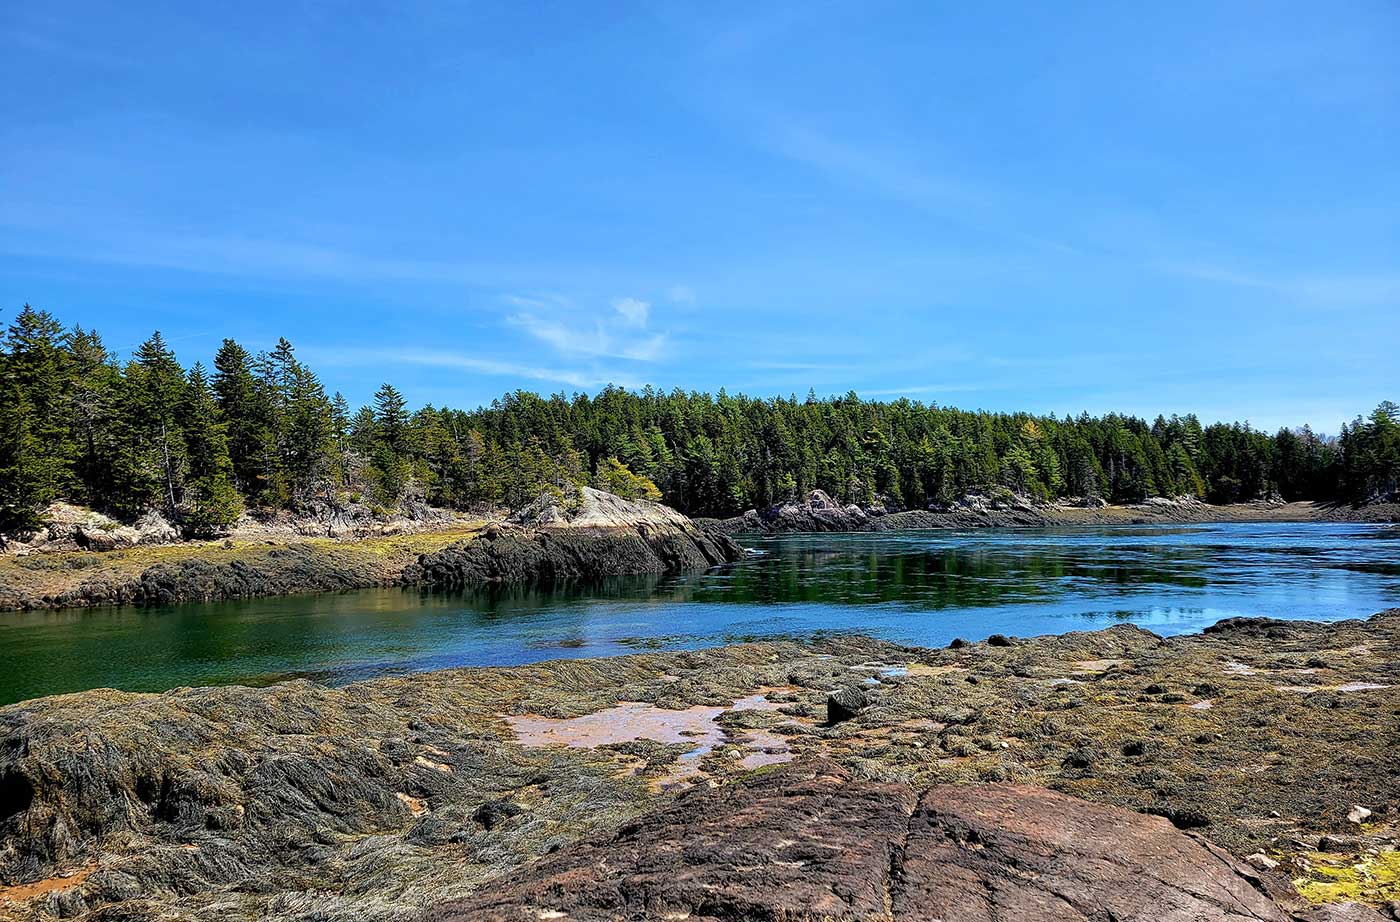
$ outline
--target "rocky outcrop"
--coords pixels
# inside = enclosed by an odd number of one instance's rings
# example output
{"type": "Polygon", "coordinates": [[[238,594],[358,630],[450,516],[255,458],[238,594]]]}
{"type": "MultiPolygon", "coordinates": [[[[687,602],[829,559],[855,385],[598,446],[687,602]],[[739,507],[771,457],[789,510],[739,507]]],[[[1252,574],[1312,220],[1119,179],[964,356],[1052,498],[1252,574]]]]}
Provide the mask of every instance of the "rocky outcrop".
{"type": "Polygon", "coordinates": [[[419,503],[407,503],[392,514],[362,502],[330,502],[317,498],[296,509],[256,509],[245,512],[231,527],[190,535],[157,511],[151,510],[127,525],[99,512],[63,502],[52,503],[41,515],[45,525],[29,534],[0,536],[0,553],[17,556],[78,551],[102,552],[148,546],[189,544],[203,539],[227,537],[238,542],[287,541],[311,537],[343,539],[408,534],[442,529],[463,523],[464,514],[419,503]]]}
{"type": "Polygon", "coordinates": [[[919,529],[955,529],[1142,524],[1198,524],[1234,522],[1400,522],[1400,506],[1380,503],[1357,507],[1339,504],[1258,502],[1223,506],[1210,505],[1190,497],[1174,498],[1153,497],[1136,504],[1109,506],[1099,497],[1067,499],[1052,503],[1040,503],[1004,490],[968,494],[938,508],[885,512],[883,508],[842,505],[818,489],[800,501],[791,501],[726,519],[700,519],[699,524],[730,534],[885,531],[919,529]]]}
{"type": "Polygon", "coordinates": [[[301,537],[321,537],[347,539],[420,533],[450,527],[467,519],[462,513],[430,506],[420,502],[406,501],[391,513],[362,501],[330,501],[314,499],[295,510],[261,509],[245,512],[232,529],[231,536],[236,540],[286,540],[301,537]]]}
{"type": "MultiPolygon", "coordinates": [[[[779,770],[730,788],[689,791],[669,807],[627,824],[616,832],[571,846],[484,888],[477,895],[429,910],[425,922],[534,922],[542,918],[589,922],[641,919],[738,920],[911,922],[936,919],[981,922],[1008,919],[1066,922],[1192,920],[1196,922],[1294,922],[1303,918],[1302,904],[1280,879],[1268,879],[1198,836],[1179,831],[1164,819],[1099,805],[1029,785],[940,785],[918,793],[906,785],[859,781],[835,764],[822,762],[779,770]]],[[[1348,919],[1382,921],[1379,913],[1352,905],[1348,919]]]]}
{"type": "Polygon", "coordinates": [[[479,537],[424,556],[404,573],[406,584],[433,587],[458,587],[483,583],[538,582],[600,578],[609,576],[669,573],[703,569],[739,559],[743,551],[729,535],[702,527],[665,505],[631,501],[586,487],[581,489],[577,503],[571,506],[555,495],[547,494],[515,516],[503,527],[490,528],[479,537]]]}
{"type": "Polygon", "coordinates": [[[956,528],[1042,526],[1052,523],[1052,517],[1045,507],[1035,505],[1006,491],[996,496],[970,494],[944,508],[933,510],[888,511],[882,503],[871,507],[838,503],[822,490],[814,490],[800,501],[792,500],[761,510],[751,510],[738,517],[706,522],[729,534],[756,533],[858,532],[929,528],[956,528]]]}
{"type": "Polygon", "coordinates": [[[34,532],[21,535],[0,536],[0,551],[8,555],[24,556],[29,554],[74,551],[108,551],[147,545],[169,544],[183,539],[179,529],[157,512],[149,511],[131,525],[123,524],[99,512],[63,502],[55,502],[45,509],[41,516],[45,524],[34,532]]]}
{"type": "MultiPolygon", "coordinates": [[[[571,507],[547,495],[504,524],[494,524],[475,534],[454,515],[439,522],[429,509],[404,526],[404,534],[381,533],[347,541],[292,539],[193,544],[180,547],[128,550],[114,554],[30,554],[1,559],[0,582],[0,610],[121,605],[146,606],[312,592],[338,591],[396,585],[431,588],[510,583],[538,583],[628,575],[661,574],[704,569],[741,558],[743,551],[729,535],[700,527],[674,510],[658,504],[629,501],[586,487],[571,507]]],[[[275,531],[288,523],[266,525],[275,531]]],[[[380,522],[388,532],[394,523],[380,522]]]]}
{"type": "Polygon", "coordinates": [[[196,557],[154,564],[135,577],[115,578],[100,576],[82,581],[77,587],[44,600],[44,607],[80,607],[106,605],[164,606],[182,603],[369,588],[391,582],[391,576],[372,563],[353,559],[313,545],[291,545],[261,550],[243,560],[205,560],[196,557]]]}

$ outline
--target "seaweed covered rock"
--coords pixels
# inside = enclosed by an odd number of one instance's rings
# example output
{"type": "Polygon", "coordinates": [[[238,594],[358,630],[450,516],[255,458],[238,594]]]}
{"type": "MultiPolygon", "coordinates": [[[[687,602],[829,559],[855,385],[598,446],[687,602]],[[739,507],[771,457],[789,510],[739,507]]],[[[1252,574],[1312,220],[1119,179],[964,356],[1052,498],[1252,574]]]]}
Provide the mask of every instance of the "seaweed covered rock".
{"type": "Polygon", "coordinates": [[[309,545],[293,545],[259,550],[245,559],[209,560],[194,557],[154,564],[136,575],[117,578],[103,575],[85,580],[75,588],[42,600],[45,607],[108,605],[167,605],[188,602],[365,588],[386,584],[389,575],[371,562],[352,561],[348,555],[309,545]]]}
{"type": "Polygon", "coordinates": [[[827,723],[833,725],[854,718],[869,704],[869,697],[866,691],[856,686],[844,686],[832,692],[827,697],[827,723]]]}
{"type": "MultiPolygon", "coordinates": [[[[1275,875],[1289,875],[1308,899],[1391,905],[1400,766],[1395,759],[1395,688],[1400,682],[1400,609],[1359,621],[1295,623],[1289,639],[1235,632],[1161,638],[1134,626],[932,651],[849,635],[712,648],[385,677],[331,689],[303,680],[265,688],[197,688],[142,695],[100,689],[0,707],[0,919],[183,920],[345,919],[408,922],[431,908],[506,920],[525,883],[579,848],[612,861],[612,878],[581,869],[572,920],[653,918],[637,875],[654,872],[659,894],[696,894],[707,881],[725,902],[673,909],[703,921],[710,907],[731,907],[728,918],[797,918],[836,892],[844,902],[830,917],[852,919],[888,884],[904,918],[980,918],[977,906],[922,902],[976,892],[961,881],[981,881],[1000,918],[1058,918],[1034,902],[1058,893],[1080,912],[1129,869],[1140,874],[1143,842],[1160,847],[1172,887],[1202,853],[1211,859],[1202,881],[1224,887],[1240,875],[1271,893],[1270,911],[1311,921],[1376,920],[1364,907],[1297,910],[1275,875]],[[832,728],[821,723],[828,694],[841,687],[866,688],[875,699],[854,722],[832,728]],[[644,812],[671,805],[699,824],[692,843],[644,812]],[[611,892],[633,900],[610,916],[595,903],[611,892]],[[807,767],[776,786],[782,758],[807,767]],[[803,902],[795,908],[780,899],[790,879],[803,902]],[[1151,683],[1192,696],[1144,695],[1151,683]],[[955,782],[957,797],[921,794],[955,782]],[[1242,868],[1216,846],[1263,866],[1242,868]],[[1041,789],[1093,800],[1095,808],[1041,789]]],[[[1221,919],[1216,896],[1172,914],[1180,893],[1166,888],[1156,917],[1110,893],[1117,918],[1221,919]]],[[[1128,891],[1162,884],[1148,873],[1128,891]]],[[[545,913],[548,889],[530,884],[545,913]]]]}

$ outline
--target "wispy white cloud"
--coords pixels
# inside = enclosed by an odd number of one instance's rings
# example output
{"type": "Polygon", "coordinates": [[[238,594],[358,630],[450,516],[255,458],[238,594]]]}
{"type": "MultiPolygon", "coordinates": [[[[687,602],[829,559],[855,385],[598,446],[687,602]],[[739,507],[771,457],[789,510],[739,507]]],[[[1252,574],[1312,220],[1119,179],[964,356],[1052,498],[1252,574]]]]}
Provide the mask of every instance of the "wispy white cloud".
{"type": "Polygon", "coordinates": [[[614,300],[611,304],[626,325],[636,327],[645,327],[648,322],[651,307],[650,303],[636,298],[628,297],[614,300]]]}
{"type": "Polygon", "coordinates": [[[821,171],[832,177],[939,216],[948,221],[989,232],[1025,245],[1065,254],[1078,252],[1075,247],[1061,240],[1026,231],[1023,220],[1008,215],[1005,193],[936,164],[923,163],[898,148],[886,148],[868,142],[850,143],[801,123],[786,121],[780,130],[767,136],[767,145],[778,154],[821,171]]]}
{"type": "Polygon", "coordinates": [[[859,366],[851,363],[839,363],[815,361],[784,361],[757,360],[746,363],[746,367],[757,370],[778,371],[792,371],[838,373],[850,372],[859,366]]]}
{"type": "Polygon", "coordinates": [[[651,333],[626,335],[598,320],[590,326],[573,325],[554,319],[540,317],[534,314],[522,313],[507,318],[508,323],[565,355],[599,358],[612,358],[644,362],[655,361],[664,354],[667,344],[667,336],[663,333],[651,333]]]}
{"type": "Polygon", "coordinates": [[[558,383],[581,389],[589,389],[611,384],[632,388],[642,387],[641,382],[628,374],[605,368],[571,369],[521,363],[493,358],[465,355],[451,351],[414,348],[374,348],[347,347],[302,349],[303,356],[316,363],[327,366],[411,365],[455,369],[494,376],[513,377],[558,383]]]}
{"type": "MultiPolygon", "coordinates": [[[[230,235],[169,235],[129,231],[79,243],[69,240],[55,240],[52,245],[38,244],[17,234],[0,240],[0,251],[29,257],[75,259],[106,264],[254,278],[305,278],[343,282],[396,281],[479,284],[500,273],[493,269],[456,261],[398,258],[377,256],[329,244],[291,240],[230,235]]],[[[22,221],[0,220],[0,224],[18,229],[25,225],[22,221]]]]}
{"type": "Polygon", "coordinates": [[[1270,291],[1282,295],[1312,302],[1335,305],[1400,303],[1400,275],[1315,275],[1311,276],[1267,275],[1239,271],[1215,265],[1171,263],[1160,267],[1169,273],[1188,278],[1233,286],[1270,291]]]}
{"type": "Polygon", "coordinates": [[[572,301],[556,299],[553,303],[559,305],[568,304],[569,311],[550,310],[550,304],[537,298],[510,297],[509,302],[529,309],[507,316],[506,324],[545,344],[563,356],[618,359],[637,362],[653,362],[665,355],[669,342],[668,332],[648,330],[651,319],[651,303],[635,297],[622,297],[611,300],[610,309],[590,318],[580,316],[572,301]]]}
{"type": "Polygon", "coordinates": [[[804,125],[790,123],[772,136],[771,145],[777,152],[791,159],[830,173],[852,178],[886,195],[920,205],[965,206],[983,201],[984,195],[964,180],[919,166],[893,152],[876,150],[867,146],[849,144],[804,125]]]}
{"type": "Polygon", "coordinates": [[[984,385],[965,383],[963,384],[948,384],[914,385],[904,387],[867,390],[857,390],[861,395],[869,397],[886,396],[910,396],[943,393],[957,393],[977,391],[985,389],[984,385]]]}
{"type": "Polygon", "coordinates": [[[502,296],[502,300],[515,307],[525,309],[542,310],[558,308],[571,308],[575,305],[571,299],[563,295],[548,293],[536,293],[528,295],[509,294],[502,296]]]}
{"type": "Polygon", "coordinates": [[[690,286],[679,284],[671,287],[667,293],[667,299],[674,304],[687,307],[691,307],[695,305],[697,301],[697,296],[695,291],[690,286]]]}
{"type": "Polygon", "coordinates": [[[0,36],[10,45],[22,47],[39,54],[74,63],[110,68],[135,66],[135,60],[111,54],[110,49],[94,50],[56,37],[50,33],[33,28],[15,28],[0,32],[0,36]]]}

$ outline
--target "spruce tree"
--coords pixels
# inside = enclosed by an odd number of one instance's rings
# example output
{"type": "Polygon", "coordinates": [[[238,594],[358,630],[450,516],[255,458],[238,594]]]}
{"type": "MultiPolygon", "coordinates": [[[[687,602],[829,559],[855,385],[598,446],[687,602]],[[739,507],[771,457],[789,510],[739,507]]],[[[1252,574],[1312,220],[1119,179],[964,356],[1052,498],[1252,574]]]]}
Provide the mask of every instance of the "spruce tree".
{"type": "Polygon", "coordinates": [[[255,497],[263,490],[265,445],[270,436],[267,430],[267,415],[252,368],[252,360],[248,352],[232,339],[224,339],[214,359],[213,389],[221,418],[226,428],[234,484],[245,496],[255,497]]]}
{"type": "MultiPolygon", "coordinates": [[[[4,380],[0,398],[0,533],[26,532],[42,525],[41,509],[55,497],[51,474],[45,464],[34,463],[43,453],[40,441],[31,428],[35,417],[23,389],[10,380],[4,380]]],[[[0,362],[0,376],[7,377],[4,364],[0,362]]]]}
{"type": "Polygon", "coordinates": [[[188,461],[188,474],[180,511],[182,523],[195,534],[216,534],[235,522],[243,510],[243,504],[232,482],[232,468],[224,424],[219,421],[217,407],[202,364],[197,362],[190,371],[180,421],[184,436],[188,461]]]}
{"type": "Polygon", "coordinates": [[[289,368],[285,401],[286,432],[283,438],[283,466],[292,500],[297,503],[305,502],[314,495],[326,495],[329,500],[334,483],[332,475],[335,427],[333,407],[316,375],[299,362],[293,362],[289,368]]]}
{"type": "Polygon", "coordinates": [[[128,394],[127,404],[128,426],[136,437],[136,443],[149,477],[159,488],[159,504],[169,516],[175,516],[178,512],[188,465],[187,452],[180,426],[179,414],[185,402],[186,381],[184,371],[157,330],[136,352],[133,361],[127,366],[128,394]]]}
{"type": "Polygon", "coordinates": [[[412,480],[412,466],[409,454],[409,420],[405,400],[400,392],[390,384],[386,383],[376,392],[374,413],[376,441],[374,461],[379,477],[379,495],[382,502],[391,506],[401,503],[412,480]]]}
{"type": "Polygon", "coordinates": [[[73,463],[76,495],[79,501],[99,509],[111,509],[117,482],[113,463],[120,454],[120,409],[124,384],[123,376],[97,333],[74,327],[69,336],[71,390],[70,395],[70,425],[75,447],[73,463]]]}
{"type": "Polygon", "coordinates": [[[26,304],[8,329],[2,373],[7,405],[0,428],[0,504],[4,509],[0,516],[11,523],[11,527],[31,527],[38,522],[39,510],[57,499],[74,494],[73,460],[76,453],[70,423],[71,363],[63,327],[48,312],[38,311],[26,304]]]}

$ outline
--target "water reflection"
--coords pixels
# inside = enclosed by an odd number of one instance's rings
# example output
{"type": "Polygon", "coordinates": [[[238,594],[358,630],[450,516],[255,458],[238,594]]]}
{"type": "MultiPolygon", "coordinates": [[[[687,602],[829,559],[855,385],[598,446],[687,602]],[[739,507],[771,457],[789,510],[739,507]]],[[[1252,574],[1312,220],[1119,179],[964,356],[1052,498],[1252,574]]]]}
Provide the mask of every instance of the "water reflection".
{"type": "Polygon", "coordinates": [[[1062,632],[1130,621],[1165,635],[1198,629],[1223,617],[1251,615],[1322,619],[1362,616],[1400,603],[1400,528],[1351,525],[1231,525],[796,536],[749,541],[761,554],[722,570],[676,578],[639,577],[550,589],[510,587],[452,593],[385,590],[180,606],[166,609],[120,609],[0,615],[0,702],[99,686],[155,691],[186,684],[265,683],[295,676],[338,682],[395,672],[697,646],[760,637],[860,631],[908,643],[943,644],[953,637],[1062,632]]]}

